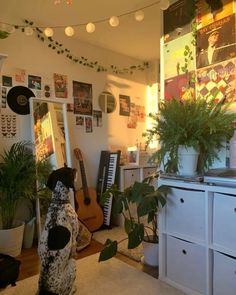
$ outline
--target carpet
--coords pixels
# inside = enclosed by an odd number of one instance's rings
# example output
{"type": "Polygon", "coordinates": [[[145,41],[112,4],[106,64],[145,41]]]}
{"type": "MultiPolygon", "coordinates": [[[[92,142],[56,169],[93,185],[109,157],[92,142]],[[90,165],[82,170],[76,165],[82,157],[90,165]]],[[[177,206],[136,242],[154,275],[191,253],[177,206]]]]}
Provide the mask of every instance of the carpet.
{"type": "MultiPolygon", "coordinates": [[[[104,262],[98,263],[98,253],[79,260],[77,260],[77,295],[121,295],[155,295],[183,295],[182,292],[172,287],[125,263],[116,258],[113,258],[104,262]]],[[[37,290],[38,275],[26,279],[18,282],[17,281],[17,286],[13,287],[10,286],[0,292],[1,295],[35,295],[37,290]]]]}
{"type": "MultiPolygon", "coordinates": [[[[107,239],[108,238],[112,240],[116,240],[119,241],[127,237],[122,227],[114,227],[111,229],[107,229],[98,231],[93,233],[93,239],[103,244],[104,244],[107,239]]],[[[118,252],[129,257],[134,260],[140,262],[143,255],[143,248],[141,243],[137,248],[133,249],[128,249],[127,246],[127,240],[126,240],[121,243],[118,244],[118,252]]]]}

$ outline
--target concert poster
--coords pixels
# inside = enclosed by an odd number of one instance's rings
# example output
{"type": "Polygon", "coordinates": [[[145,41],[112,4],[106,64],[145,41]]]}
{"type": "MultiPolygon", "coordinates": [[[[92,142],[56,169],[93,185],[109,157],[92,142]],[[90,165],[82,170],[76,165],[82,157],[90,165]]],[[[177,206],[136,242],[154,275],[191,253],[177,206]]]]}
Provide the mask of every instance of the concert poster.
{"type": "Polygon", "coordinates": [[[93,110],[93,126],[96,127],[102,127],[102,111],[98,110],[93,110]]]}
{"type": "Polygon", "coordinates": [[[130,114],[130,97],[126,95],[121,95],[120,93],[119,98],[120,110],[119,114],[122,116],[129,116],[130,114]]]}
{"type": "Polygon", "coordinates": [[[193,71],[187,74],[183,74],[173,77],[169,78],[164,81],[165,85],[165,87],[164,96],[165,100],[170,100],[174,98],[177,99],[182,99],[189,98],[185,96],[189,96],[189,91],[194,97],[195,91],[195,84],[194,80],[195,72],[193,71]]]}
{"type": "Polygon", "coordinates": [[[199,68],[205,67],[216,63],[236,57],[236,47],[235,18],[235,14],[233,14],[202,28],[197,31],[197,35],[196,62],[196,67],[199,68]],[[209,61],[209,45],[211,45],[213,49],[212,49],[212,57],[209,61]],[[216,35],[216,40],[212,42],[213,35],[216,35]],[[215,44],[211,43],[215,41],[215,44]]]}
{"type": "Polygon", "coordinates": [[[135,108],[136,106],[136,110],[137,120],[139,122],[145,122],[145,107],[140,105],[136,105],[135,108]]]}
{"type": "Polygon", "coordinates": [[[196,89],[197,95],[206,96],[210,98],[214,98],[218,101],[226,97],[226,101],[236,101],[236,59],[226,61],[222,62],[216,65],[213,65],[203,69],[198,69],[197,74],[196,80],[197,78],[196,89]]]}
{"type": "Polygon", "coordinates": [[[197,28],[199,29],[223,18],[232,14],[233,12],[233,1],[231,0],[213,0],[215,1],[209,0],[198,0],[196,3],[197,11],[197,15],[196,19],[197,23],[197,28]]]}
{"type": "MultiPolygon", "coordinates": [[[[191,51],[195,53],[195,46],[191,43],[192,39],[192,34],[190,33],[179,38],[178,40],[174,40],[164,44],[164,63],[165,75],[165,79],[183,74],[184,73],[182,68],[185,64],[185,56],[184,54],[185,50],[185,46],[188,45],[191,51]]],[[[193,54],[193,60],[190,60],[188,64],[188,70],[189,72],[194,70],[195,68],[195,54],[193,54]]]]}
{"type": "Polygon", "coordinates": [[[55,74],[53,76],[54,80],[55,96],[58,98],[67,98],[68,96],[68,89],[67,76],[65,75],[53,73],[55,74]]]}
{"type": "Polygon", "coordinates": [[[130,103],[130,116],[128,117],[127,128],[130,128],[135,129],[137,126],[137,120],[136,107],[134,103],[130,103]]]}
{"type": "Polygon", "coordinates": [[[88,115],[92,116],[92,111],[93,107],[92,98],[93,98],[92,93],[92,84],[85,83],[76,81],[73,81],[73,87],[74,107],[74,113],[77,114],[88,115]]]}
{"type": "Polygon", "coordinates": [[[195,1],[183,0],[179,0],[171,5],[168,9],[164,11],[164,16],[163,14],[164,22],[164,42],[168,42],[186,34],[190,32],[191,30],[191,21],[193,20],[194,16],[193,11],[194,13],[195,7],[195,1]]]}

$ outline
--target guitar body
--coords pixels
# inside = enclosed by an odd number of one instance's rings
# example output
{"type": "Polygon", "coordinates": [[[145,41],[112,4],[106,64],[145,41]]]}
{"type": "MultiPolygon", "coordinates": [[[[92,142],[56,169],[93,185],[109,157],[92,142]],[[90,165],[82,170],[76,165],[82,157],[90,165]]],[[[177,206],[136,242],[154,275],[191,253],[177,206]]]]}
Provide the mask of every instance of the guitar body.
{"type": "Polygon", "coordinates": [[[79,161],[80,165],[82,183],[82,187],[81,190],[77,191],[75,197],[76,211],[79,219],[88,227],[89,231],[93,232],[94,231],[98,229],[102,226],[104,218],[103,213],[103,211],[99,204],[97,203],[97,199],[96,190],[92,188],[88,188],[84,166],[81,152],[77,147],[74,151],[76,157],[79,161]]]}
{"type": "Polygon", "coordinates": [[[103,222],[103,213],[102,208],[98,205],[97,200],[96,190],[92,188],[88,188],[88,190],[90,202],[88,205],[84,202],[84,193],[82,189],[76,192],[76,200],[78,207],[77,213],[78,217],[88,228],[91,232],[92,232],[98,229],[102,226],[103,222]]]}

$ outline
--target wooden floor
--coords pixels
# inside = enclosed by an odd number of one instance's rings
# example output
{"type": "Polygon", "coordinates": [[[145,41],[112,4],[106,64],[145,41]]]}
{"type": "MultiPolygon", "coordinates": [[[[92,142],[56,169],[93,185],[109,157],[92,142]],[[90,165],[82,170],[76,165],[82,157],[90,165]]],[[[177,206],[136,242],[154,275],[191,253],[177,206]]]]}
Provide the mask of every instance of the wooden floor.
{"type": "MultiPolygon", "coordinates": [[[[20,274],[17,280],[21,280],[37,274],[39,273],[39,258],[37,252],[37,248],[38,247],[34,246],[32,248],[28,249],[22,249],[22,251],[21,255],[16,258],[21,261],[20,274]]],[[[117,258],[130,265],[134,267],[147,273],[156,278],[158,278],[158,268],[154,267],[146,266],[141,263],[135,261],[121,254],[117,254],[117,258]]],[[[92,240],[91,244],[86,248],[79,252],[78,255],[77,259],[80,259],[93,254],[100,252],[102,248],[102,244],[94,240],[92,240]]]]}

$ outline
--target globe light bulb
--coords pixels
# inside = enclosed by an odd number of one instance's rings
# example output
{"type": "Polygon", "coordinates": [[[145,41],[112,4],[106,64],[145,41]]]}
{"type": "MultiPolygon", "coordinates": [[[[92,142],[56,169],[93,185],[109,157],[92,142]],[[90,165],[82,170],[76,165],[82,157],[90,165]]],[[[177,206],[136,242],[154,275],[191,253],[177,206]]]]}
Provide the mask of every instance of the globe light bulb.
{"type": "Polygon", "coordinates": [[[115,27],[119,25],[119,18],[116,16],[112,16],[109,20],[109,24],[113,27],[115,27]]]}
{"type": "Polygon", "coordinates": [[[68,37],[72,37],[74,34],[74,29],[70,26],[69,26],[65,28],[65,33],[68,37]]]}
{"type": "Polygon", "coordinates": [[[33,31],[34,32],[32,28],[27,26],[27,27],[24,28],[24,32],[26,36],[30,36],[33,35],[33,31]]]}
{"type": "Polygon", "coordinates": [[[94,23],[91,22],[87,24],[86,27],[86,31],[89,33],[93,33],[95,31],[95,27],[94,23]]]}
{"type": "Polygon", "coordinates": [[[134,15],[136,21],[140,21],[139,22],[143,20],[144,18],[144,12],[141,10],[137,11],[136,11],[134,15]]]}
{"type": "Polygon", "coordinates": [[[160,8],[161,10],[165,10],[169,8],[170,4],[169,0],[161,0],[160,3],[160,8]]]}
{"type": "Polygon", "coordinates": [[[48,37],[52,37],[54,32],[53,33],[53,29],[48,27],[44,30],[44,33],[47,38],[48,37]]]}

